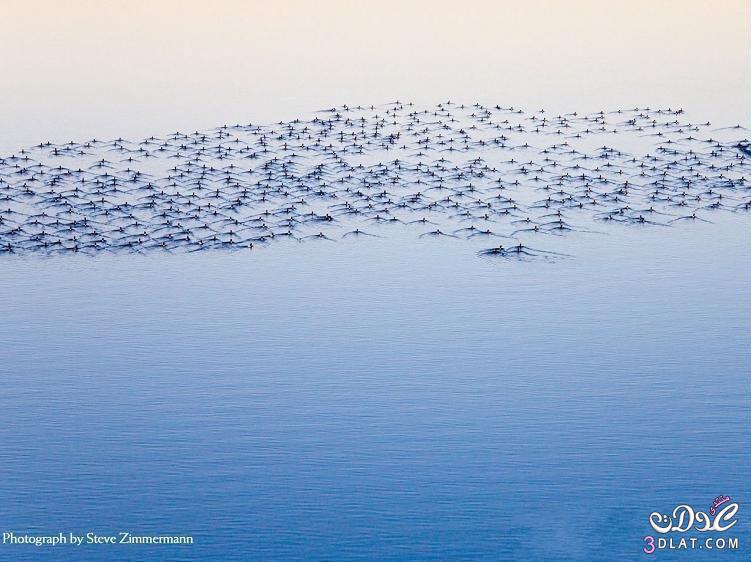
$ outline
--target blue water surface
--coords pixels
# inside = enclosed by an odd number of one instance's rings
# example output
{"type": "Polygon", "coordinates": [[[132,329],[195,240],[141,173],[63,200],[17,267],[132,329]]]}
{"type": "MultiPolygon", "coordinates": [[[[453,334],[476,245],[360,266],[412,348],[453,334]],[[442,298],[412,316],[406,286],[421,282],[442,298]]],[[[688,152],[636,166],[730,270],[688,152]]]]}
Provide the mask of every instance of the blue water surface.
{"type": "Polygon", "coordinates": [[[658,229],[622,227],[561,240],[558,247],[574,257],[550,263],[484,260],[465,241],[420,239],[396,231],[386,237],[343,242],[283,243],[253,252],[39,257],[5,256],[0,260],[0,531],[35,534],[78,533],[190,534],[194,545],[57,546],[0,545],[1,560],[533,560],[748,560],[751,505],[749,453],[749,364],[751,251],[747,215],[726,215],[713,223],[658,229]],[[647,557],[642,551],[651,511],[667,512],[682,502],[706,511],[720,493],[740,503],[739,524],[721,535],[740,537],[739,551],[661,551],[647,557]]]}

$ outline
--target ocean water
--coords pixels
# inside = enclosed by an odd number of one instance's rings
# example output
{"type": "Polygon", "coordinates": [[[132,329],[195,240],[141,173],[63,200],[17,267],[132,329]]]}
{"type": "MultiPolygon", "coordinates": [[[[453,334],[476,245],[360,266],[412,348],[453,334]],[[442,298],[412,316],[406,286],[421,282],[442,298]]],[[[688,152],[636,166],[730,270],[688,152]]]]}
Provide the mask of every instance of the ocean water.
{"type": "MultiPolygon", "coordinates": [[[[751,255],[747,215],[722,214],[714,224],[699,223],[666,229],[616,226],[604,234],[579,234],[559,241],[572,257],[552,263],[496,261],[478,257],[463,240],[406,240],[397,229],[388,237],[348,242],[283,243],[261,251],[3,258],[0,280],[2,350],[0,408],[0,519],[3,529],[32,534],[77,533],[190,534],[193,546],[144,545],[35,547],[2,545],[4,560],[409,560],[628,560],[642,558],[649,514],[686,503],[706,512],[717,495],[727,494],[740,504],[739,523],[723,535],[740,537],[740,550],[721,552],[721,559],[746,559],[749,546],[749,308],[751,255]]],[[[716,553],[662,551],[659,559],[720,559],[716,553]]]]}

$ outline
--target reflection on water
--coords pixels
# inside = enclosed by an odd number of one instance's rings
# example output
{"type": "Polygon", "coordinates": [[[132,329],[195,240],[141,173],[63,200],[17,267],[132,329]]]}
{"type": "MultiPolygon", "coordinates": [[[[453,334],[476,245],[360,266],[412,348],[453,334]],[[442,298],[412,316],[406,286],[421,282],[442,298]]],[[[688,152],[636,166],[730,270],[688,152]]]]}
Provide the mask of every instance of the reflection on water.
{"type": "MultiPolygon", "coordinates": [[[[749,487],[748,355],[749,247],[745,240],[746,216],[729,215],[719,223],[654,231],[622,227],[614,234],[564,239],[575,258],[554,263],[497,262],[476,257],[458,240],[423,240],[405,245],[398,237],[339,243],[280,244],[273,251],[134,256],[8,258],[0,275],[3,391],[0,395],[0,518],[6,528],[27,532],[75,531],[194,534],[194,547],[80,547],[77,560],[114,556],[168,559],[512,559],[631,559],[640,555],[650,512],[684,503],[707,507],[718,494],[730,495],[742,504],[738,535],[747,550],[749,487]]],[[[8,547],[3,556],[19,560],[71,558],[67,551],[8,547]]]]}

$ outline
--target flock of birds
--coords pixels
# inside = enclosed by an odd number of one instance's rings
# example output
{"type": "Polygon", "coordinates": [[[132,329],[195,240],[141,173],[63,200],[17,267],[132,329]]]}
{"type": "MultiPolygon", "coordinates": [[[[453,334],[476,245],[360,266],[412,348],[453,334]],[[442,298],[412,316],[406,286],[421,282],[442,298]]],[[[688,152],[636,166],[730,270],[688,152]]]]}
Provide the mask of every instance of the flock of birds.
{"type": "Polygon", "coordinates": [[[748,212],[751,207],[751,147],[744,127],[713,128],[711,124],[686,122],[681,109],[636,108],[594,113],[550,115],[543,111],[527,112],[510,107],[442,103],[432,108],[397,102],[379,106],[340,106],[319,112],[312,118],[268,125],[228,124],[208,131],[145,138],[140,141],[116,139],[57,144],[46,142],[0,159],[0,254],[29,254],[173,251],[195,252],[216,249],[255,249],[285,240],[322,241],[388,235],[391,228],[411,229],[418,237],[451,237],[488,240],[480,255],[516,259],[552,259],[561,255],[541,248],[546,238],[588,230],[597,222],[641,226],[670,226],[682,222],[710,221],[713,212],[748,212]]]}

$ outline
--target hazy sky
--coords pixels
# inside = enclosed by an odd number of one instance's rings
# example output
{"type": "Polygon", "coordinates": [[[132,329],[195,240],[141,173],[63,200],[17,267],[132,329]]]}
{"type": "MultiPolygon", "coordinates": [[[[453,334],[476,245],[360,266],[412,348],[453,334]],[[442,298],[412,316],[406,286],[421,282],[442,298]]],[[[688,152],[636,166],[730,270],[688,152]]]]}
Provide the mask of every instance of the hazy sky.
{"type": "Polygon", "coordinates": [[[401,98],[430,104],[447,99],[501,103],[531,108],[594,110],[633,105],[683,106],[699,117],[737,121],[751,118],[751,56],[748,0],[602,1],[378,1],[263,2],[217,1],[53,1],[3,0],[0,42],[0,149],[6,151],[48,139],[57,141],[112,136],[142,137],[148,134],[211,127],[220,123],[279,120],[339,103],[379,103],[401,98]]]}

